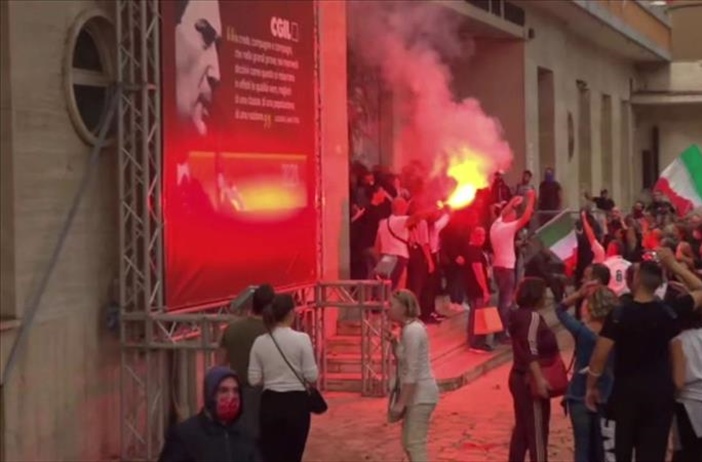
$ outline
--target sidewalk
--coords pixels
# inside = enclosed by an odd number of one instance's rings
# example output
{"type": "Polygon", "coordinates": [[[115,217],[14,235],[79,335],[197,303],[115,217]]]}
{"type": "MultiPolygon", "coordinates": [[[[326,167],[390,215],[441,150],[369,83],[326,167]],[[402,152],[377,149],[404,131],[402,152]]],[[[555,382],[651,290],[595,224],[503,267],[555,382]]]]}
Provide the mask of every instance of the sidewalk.
{"type": "MultiPolygon", "coordinates": [[[[509,440],[513,424],[512,400],[507,387],[507,379],[510,367],[509,360],[510,356],[500,352],[507,359],[492,371],[477,377],[468,385],[455,391],[443,393],[433,417],[429,438],[429,457],[433,461],[492,462],[506,462],[508,454],[509,440]]],[[[314,417],[304,460],[310,462],[399,461],[403,460],[400,438],[400,425],[386,423],[386,399],[377,398],[360,398],[355,394],[329,393],[327,397],[330,408],[327,414],[314,417]]],[[[573,459],[571,426],[557,399],[552,401],[551,435],[549,441],[549,458],[554,461],[567,461],[573,459]]],[[[565,361],[569,361],[572,354],[572,342],[566,331],[560,330],[558,336],[565,361]]]]}
{"type": "MultiPolygon", "coordinates": [[[[470,383],[503,364],[511,361],[512,355],[511,346],[499,346],[493,353],[487,353],[471,351],[466,347],[460,348],[445,356],[433,362],[434,372],[442,392],[458,389],[470,383]]],[[[549,306],[540,312],[550,327],[558,332],[561,328],[556,316],[554,306],[549,306]]],[[[430,348],[435,348],[433,343],[430,348]]]]}

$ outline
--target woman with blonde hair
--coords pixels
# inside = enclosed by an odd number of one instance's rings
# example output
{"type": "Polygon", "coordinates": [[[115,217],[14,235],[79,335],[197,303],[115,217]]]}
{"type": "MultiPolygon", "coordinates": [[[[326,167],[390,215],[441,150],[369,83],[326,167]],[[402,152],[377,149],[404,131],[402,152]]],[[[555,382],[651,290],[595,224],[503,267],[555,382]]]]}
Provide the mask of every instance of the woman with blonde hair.
{"type": "Polygon", "coordinates": [[[395,343],[395,354],[399,365],[398,370],[399,394],[396,401],[391,405],[390,414],[391,420],[402,420],[402,446],[411,462],[421,462],[428,461],[427,441],[430,420],[439,398],[439,390],[431,368],[428,337],[426,327],[419,319],[421,312],[419,304],[414,294],[408,290],[399,290],[392,295],[389,313],[391,320],[401,326],[400,340],[395,343]]]}
{"type": "MultiPolygon", "coordinates": [[[[565,396],[566,409],[571,419],[575,445],[575,462],[584,462],[605,460],[602,434],[599,427],[601,414],[590,412],[585,405],[585,397],[588,367],[598,336],[605,319],[618,303],[618,298],[612,290],[596,281],[587,283],[557,306],[556,314],[559,320],[575,339],[575,353],[574,372],[565,396]],[[568,308],[583,298],[587,300],[582,322],[568,312],[568,308]]],[[[599,383],[600,398],[606,403],[614,381],[610,367],[603,374],[599,383]]]]}

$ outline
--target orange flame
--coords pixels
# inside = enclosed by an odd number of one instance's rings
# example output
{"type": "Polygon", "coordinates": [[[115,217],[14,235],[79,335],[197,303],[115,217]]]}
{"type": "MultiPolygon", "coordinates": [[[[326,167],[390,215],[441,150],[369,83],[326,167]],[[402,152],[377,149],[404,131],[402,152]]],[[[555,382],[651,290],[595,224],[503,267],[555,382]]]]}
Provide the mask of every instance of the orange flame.
{"type": "Polygon", "coordinates": [[[489,166],[483,154],[473,151],[466,146],[449,157],[449,165],[446,174],[457,182],[456,187],[449,197],[446,202],[452,209],[459,209],[472,203],[478,190],[488,186],[488,172],[489,166]]]}

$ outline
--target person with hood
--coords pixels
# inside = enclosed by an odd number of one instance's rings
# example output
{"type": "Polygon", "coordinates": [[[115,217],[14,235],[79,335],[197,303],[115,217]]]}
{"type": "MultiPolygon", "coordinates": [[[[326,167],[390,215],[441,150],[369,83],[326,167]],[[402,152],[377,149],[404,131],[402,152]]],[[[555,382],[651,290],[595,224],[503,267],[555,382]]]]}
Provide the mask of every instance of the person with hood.
{"type": "Polygon", "coordinates": [[[167,437],[158,461],[163,462],[261,462],[254,440],[237,424],[242,410],[239,379],[235,372],[227,367],[218,366],[212,368],[206,373],[204,381],[204,407],[198,414],[172,427],[167,437]]]}
{"type": "Polygon", "coordinates": [[[546,168],[544,172],[544,180],[539,184],[538,199],[539,223],[540,227],[556,216],[562,207],[562,188],[559,182],[555,180],[554,170],[551,168],[546,168]]]}

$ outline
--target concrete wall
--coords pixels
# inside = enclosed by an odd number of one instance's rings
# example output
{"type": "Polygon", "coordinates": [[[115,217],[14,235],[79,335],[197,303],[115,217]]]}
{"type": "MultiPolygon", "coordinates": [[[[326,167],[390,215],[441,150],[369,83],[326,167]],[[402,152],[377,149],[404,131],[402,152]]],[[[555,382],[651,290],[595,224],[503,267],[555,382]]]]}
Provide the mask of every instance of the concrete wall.
{"type": "MultiPolygon", "coordinates": [[[[321,158],[323,211],[322,215],[323,225],[322,247],[323,257],[323,279],[328,280],[349,278],[349,191],[347,179],[349,175],[346,66],[347,50],[346,27],[346,5],[342,2],[332,2],[318,1],[320,41],[320,88],[322,104],[321,113],[321,158]]],[[[336,321],[336,313],[331,313],[327,318],[327,333],[335,333],[336,321]]]]}
{"type": "MultiPolygon", "coordinates": [[[[673,93],[677,92],[688,93],[702,93],[702,57],[698,60],[694,61],[683,61],[670,63],[669,65],[659,66],[649,69],[641,69],[641,74],[635,90],[645,92],[660,92],[673,93]]],[[[702,41],[702,31],[701,29],[699,40],[702,41]]]]}
{"type": "Polygon", "coordinates": [[[454,85],[459,98],[474,97],[479,100],[486,114],[499,120],[504,130],[505,136],[514,154],[514,162],[506,177],[509,184],[516,184],[521,175],[521,171],[528,166],[524,117],[525,110],[524,65],[524,42],[520,40],[505,40],[482,38],[475,38],[475,53],[464,63],[453,68],[454,85]]]}
{"type": "MultiPolygon", "coordinates": [[[[117,204],[116,158],[114,152],[105,152],[78,213],[45,294],[25,348],[3,392],[4,410],[4,455],[7,460],[98,460],[116,456],[118,452],[119,426],[118,341],[104,329],[104,308],[108,301],[111,282],[117,273],[117,204]]],[[[3,315],[21,317],[25,304],[34,291],[56,243],[62,223],[84,172],[90,149],[78,136],[67,112],[62,66],[70,27],[81,12],[100,5],[109,16],[113,14],[113,3],[74,1],[3,2],[3,53],[9,45],[11,100],[8,105],[3,95],[3,123],[9,110],[13,129],[10,150],[2,149],[3,217],[6,206],[14,209],[14,239],[5,242],[6,223],[3,219],[2,254],[15,252],[14,265],[3,265],[3,284],[14,280],[13,287],[2,292],[3,315]],[[5,183],[6,169],[11,172],[13,182],[5,183]]],[[[2,331],[0,363],[3,369],[17,329],[2,331]]],[[[6,67],[3,60],[3,91],[6,67]]]]}
{"type": "Polygon", "coordinates": [[[15,275],[14,271],[15,263],[14,234],[14,193],[12,143],[12,129],[13,125],[10,68],[10,52],[8,10],[9,2],[0,2],[0,9],[0,150],[0,241],[1,245],[0,258],[0,321],[13,318],[15,314],[15,275]]]}
{"type": "Polygon", "coordinates": [[[685,149],[694,143],[702,147],[702,105],[686,105],[674,106],[645,107],[638,107],[635,111],[636,127],[635,150],[635,156],[640,156],[643,149],[651,149],[651,133],[652,127],[657,126],[659,130],[659,171],[663,170],[685,149]]]}
{"type": "Polygon", "coordinates": [[[603,187],[609,188],[617,202],[627,203],[631,200],[628,194],[629,188],[622,184],[622,168],[630,159],[627,153],[622,153],[621,120],[620,112],[621,101],[630,99],[630,80],[636,76],[633,65],[611,55],[605,50],[596,48],[568,31],[564,24],[532,8],[525,1],[527,27],[533,29],[535,36],[527,42],[525,63],[526,127],[527,158],[534,159],[535,180],[539,181],[543,166],[539,164],[538,67],[553,71],[555,94],[555,120],[556,174],[564,189],[565,206],[576,207],[582,203],[579,173],[579,150],[582,140],[578,139],[578,95],[577,80],[585,81],[590,92],[591,118],[590,125],[592,153],[591,160],[592,172],[591,190],[596,191],[603,187]],[[601,103],[603,94],[610,95],[612,102],[612,161],[603,163],[600,151],[601,103]],[[567,120],[569,112],[573,116],[575,131],[575,149],[571,159],[568,154],[568,133],[567,120]],[[602,170],[612,168],[613,184],[607,185],[602,182],[602,170]]]}
{"type": "Polygon", "coordinates": [[[702,23],[702,1],[698,0],[687,0],[684,2],[673,2],[669,11],[672,25],[672,47],[673,59],[676,61],[687,61],[702,60],[702,47],[699,42],[702,41],[702,29],[699,28],[702,23]]]}

